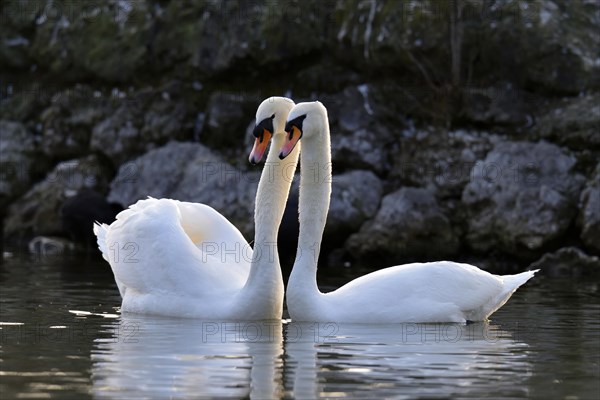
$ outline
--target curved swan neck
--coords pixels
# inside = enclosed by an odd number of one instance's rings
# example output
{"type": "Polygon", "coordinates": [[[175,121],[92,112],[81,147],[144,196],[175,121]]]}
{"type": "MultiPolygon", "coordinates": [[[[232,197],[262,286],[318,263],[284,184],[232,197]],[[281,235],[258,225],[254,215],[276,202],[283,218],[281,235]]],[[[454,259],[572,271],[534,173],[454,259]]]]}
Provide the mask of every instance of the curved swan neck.
{"type": "MultiPolygon", "coordinates": [[[[250,273],[246,287],[251,288],[263,285],[273,285],[277,283],[268,280],[274,276],[281,277],[281,273],[277,248],[277,236],[299,157],[300,149],[295,149],[285,160],[279,160],[278,155],[279,150],[284,140],[284,134],[274,134],[269,152],[261,174],[255,201],[255,241],[250,273]],[[261,283],[252,283],[257,280],[261,283]],[[276,270],[275,276],[272,271],[276,270]]],[[[280,277],[278,281],[283,281],[280,277]]]]}
{"type": "Polygon", "coordinates": [[[297,254],[290,280],[289,290],[293,291],[299,286],[298,290],[303,291],[309,289],[313,291],[317,290],[316,277],[317,265],[322,237],[326,222],[330,202],[332,169],[331,162],[330,136],[328,118],[324,114],[320,126],[321,132],[302,140],[300,193],[299,208],[300,231],[297,254]]]}
{"type": "Polygon", "coordinates": [[[299,149],[294,149],[290,156],[283,160],[278,159],[278,150],[281,146],[284,140],[284,134],[276,134],[272,139],[271,145],[265,164],[263,168],[258,186],[255,202],[255,243],[276,242],[278,230],[284,213],[285,207],[298,161],[299,155],[299,149]]]}

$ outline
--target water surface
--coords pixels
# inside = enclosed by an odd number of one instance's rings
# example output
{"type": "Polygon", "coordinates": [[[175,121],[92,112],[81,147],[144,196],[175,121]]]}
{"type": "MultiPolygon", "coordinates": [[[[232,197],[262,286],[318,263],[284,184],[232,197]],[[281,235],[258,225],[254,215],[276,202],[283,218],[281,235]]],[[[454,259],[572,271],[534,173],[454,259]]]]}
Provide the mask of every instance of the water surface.
{"type": "Polygon", "coordinates": [[[118,313],[120,298],[108,266],[103,261],[68,257],[42,258],[14,255],[0,266],[0,398],[115,398],[316,398],[320,397],[377,398],[549,398],[594,399],[600,396],[600,298],[597,280],[559,280],[536,276],[487,322],[467,325],[447,324],[413,324],[369,325],[298,323],[291,321],[205,321],[150,317],[118,313]]]}

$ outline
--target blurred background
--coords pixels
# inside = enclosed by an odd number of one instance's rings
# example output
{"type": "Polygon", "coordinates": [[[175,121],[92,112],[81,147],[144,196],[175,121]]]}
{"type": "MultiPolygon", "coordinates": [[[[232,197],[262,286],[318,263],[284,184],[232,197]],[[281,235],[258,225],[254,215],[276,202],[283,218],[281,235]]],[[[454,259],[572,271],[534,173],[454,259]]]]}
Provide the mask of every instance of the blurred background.
{"type": "MultiPolygon", "coordinates": [[[[357,266],[384,267],[405,262],[445,259],[468,261],[498,273],[543,266],[554,275],[584,275],[600,269],[600,4],[596,1],[468,1],[335,0],[271,1],[188,1],[128,0],[100,1],[5,0],[0,3],[0,121],[1,143],[0,207],[4,247],[43,252],[48,243],[62,251],[71,248],[97,255],[90,224],[93,219],[109,223],[120,209],[149,195],[210,204],[227,217],[252,240],[254,199],[260,168],[247,164],[255,109],[267,96],[284,95],[298,101],[319,100],[328,108],[332,131],[333,181],[332,203],[323,245],[322,265],[342,269],[357,266]]],[[[295,251],[297,191],[281,231],[289,239],[281,246],[286,270],[295,251]]]]}

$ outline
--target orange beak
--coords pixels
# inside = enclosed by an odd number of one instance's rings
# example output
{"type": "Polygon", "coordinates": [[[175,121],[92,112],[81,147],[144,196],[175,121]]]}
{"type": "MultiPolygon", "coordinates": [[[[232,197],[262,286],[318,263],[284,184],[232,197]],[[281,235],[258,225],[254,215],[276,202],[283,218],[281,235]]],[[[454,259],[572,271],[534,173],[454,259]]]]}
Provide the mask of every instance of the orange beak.
{"type": "Polygon", "coordinates": [[[256,138],[255,142],[249,157],[249,162],[252,164],[256,164],[261,161],[265,152],[272,135],[267,129],[263,129],[262,134],[256,138]]]}
{"type": "Polygon", "coordinates": [[[292,125],[290,132],[286,136],[284,143],[281,148],[279,156],[280,159],[283,159],[289,155],[295,147],[302,135],[302,133],[298,127],[292,125]]]}

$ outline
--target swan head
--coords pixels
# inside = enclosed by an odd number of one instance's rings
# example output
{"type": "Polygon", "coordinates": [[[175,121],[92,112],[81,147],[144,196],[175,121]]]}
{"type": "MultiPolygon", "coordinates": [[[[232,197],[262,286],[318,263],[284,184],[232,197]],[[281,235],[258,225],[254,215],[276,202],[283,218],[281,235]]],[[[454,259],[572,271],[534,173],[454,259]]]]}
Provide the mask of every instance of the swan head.
{"type": "Polygon", "coordinates": [[[310,140],[318,137],[322,134],[324,125],[328,124],[327,117],[327,110],[320,101],[300,103],[295,105],[289,113],[285,127],[286,137],[278,158],[283,159],[289,155],[300,140],[310,140]]]}
{"type": "Polygon", "coordinates": [[[253,135],[256,139],[252,150],[249,157],[249,161],[252,165],[260,162],[273,135],[278,134],[284,134],[284,130],[288,114],[295,104],[291,99],[284,97],[274,97],[266,98],[259,106],[256,113],[256,124],[253,130],[253,135]]]}

